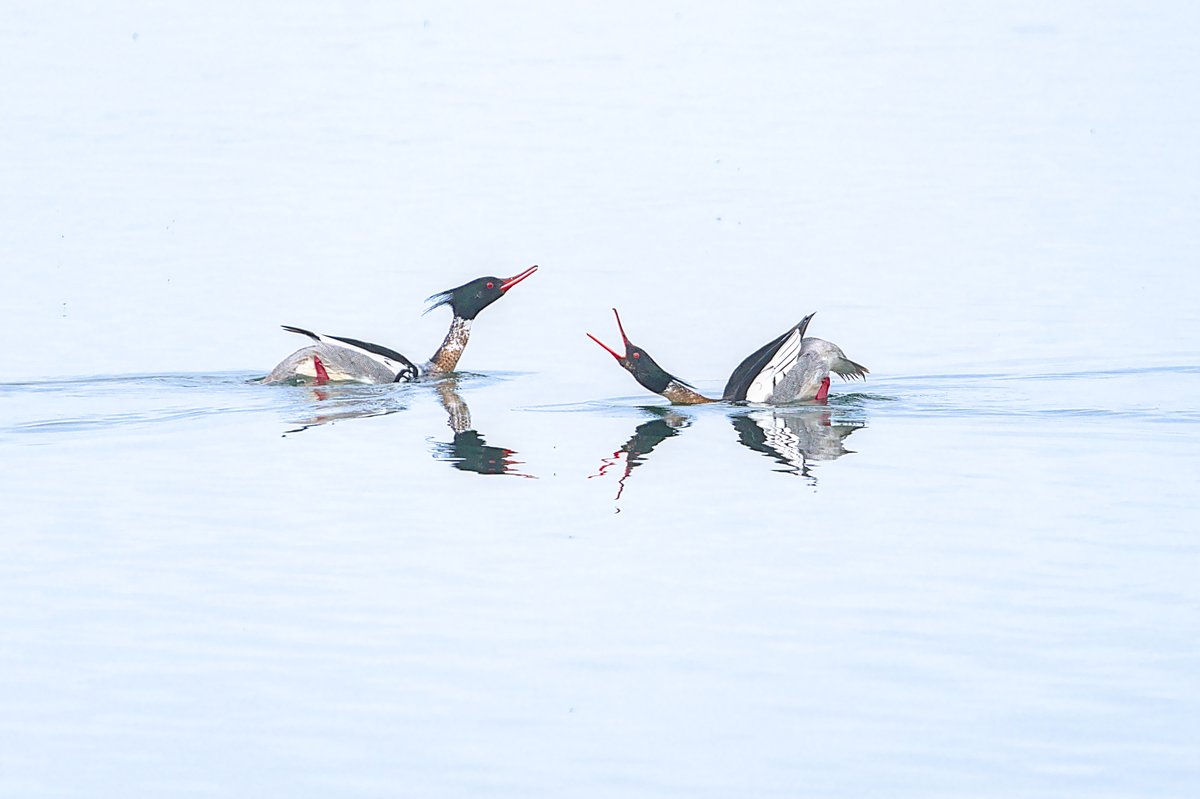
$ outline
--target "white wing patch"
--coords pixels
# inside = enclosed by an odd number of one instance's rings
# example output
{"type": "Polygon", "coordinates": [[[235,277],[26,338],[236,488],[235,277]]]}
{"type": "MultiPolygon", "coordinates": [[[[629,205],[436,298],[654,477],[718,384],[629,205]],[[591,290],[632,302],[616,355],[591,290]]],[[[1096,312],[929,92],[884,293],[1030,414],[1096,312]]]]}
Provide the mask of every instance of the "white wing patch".
{"type": "Polygon", "coordinates": [[[782,381],[797,362],[801,351],[802,338],[799,329],[795,329],[779,348],[771,359],[752,381],[746,392],[746,400],[750,402],[769,402],[776,386],[782,381]]]}

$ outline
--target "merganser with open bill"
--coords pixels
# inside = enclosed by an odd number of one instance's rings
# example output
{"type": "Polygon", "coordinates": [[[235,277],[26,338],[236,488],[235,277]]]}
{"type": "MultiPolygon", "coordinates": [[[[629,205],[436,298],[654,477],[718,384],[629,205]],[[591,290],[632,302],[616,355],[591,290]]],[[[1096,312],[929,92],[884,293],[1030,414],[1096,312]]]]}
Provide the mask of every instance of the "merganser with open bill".
{"type": "Polygon", "coordinates": [[[351,338],[321,334],[301,328],[283,325],[285,331],[306,335],[317,343],[300,349],[282,361],[263,379],[263,383],[300,382],[322,384],[330,382],[388,383],[413,381],[419,378],[443,375],[454,370],[468,342],[473,321],[479,313],[537,270],[535,265],[510,278],[486,276],[429,297],[426,313],[443,305],[449,305],[453,313],[449,330],[443,342],[426,363],[418,365],[402,354],[384,346],[351,338]]]}
{"type": "Polygon", "coordinates": [[[814,312],[743,360],[730,376],[720,399],[705,397],[688,384],[664,370],[642,349],[633,344],[626,335],[618,312],[613,308],[625,350],[621,355],[589,333],[589,337],[608,352],[646,388],[665,397],[675,404],[696,404],[722,401],[760,403],[777,405],[800,401],[826,401],[832,372],[847,380],[865,377],[869,369],[846,358],[840,347],[826,340],[804,336],[814,312]]]}

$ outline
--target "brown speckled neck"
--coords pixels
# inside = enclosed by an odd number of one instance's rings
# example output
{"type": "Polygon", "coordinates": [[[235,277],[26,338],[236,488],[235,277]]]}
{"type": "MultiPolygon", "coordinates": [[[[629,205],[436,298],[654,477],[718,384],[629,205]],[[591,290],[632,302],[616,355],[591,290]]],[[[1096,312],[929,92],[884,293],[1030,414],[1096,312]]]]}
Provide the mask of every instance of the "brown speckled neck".
{"type": "Polygon", "coordinates": [[[426,365],[425,373],[428,375],[448,373],[454,371],[463,351],[468,343],[472,322],[455,315],[452,320],[450,328],[443,342],[426,365]]]}
{"type": "Polygon", "coordinates": [[[661,394],[675,404],[687,405],[717,402],[718,400],[711,399],[704,396],[675,380],[671,380],[661,394]]]}

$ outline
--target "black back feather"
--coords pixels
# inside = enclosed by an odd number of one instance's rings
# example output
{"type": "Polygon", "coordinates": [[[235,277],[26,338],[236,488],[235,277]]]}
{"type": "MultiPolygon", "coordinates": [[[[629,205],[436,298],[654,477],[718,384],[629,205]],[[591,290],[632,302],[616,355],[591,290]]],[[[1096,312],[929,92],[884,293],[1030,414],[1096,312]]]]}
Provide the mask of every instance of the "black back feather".
{"type": "Polygon", "coordinates": [[[387,347],[381,345],[346,337],[334,336],[328,337],[361,349],[370,352],[383,356],[399,363],[403,363],[416,370],[416,365],[411,362],[407,357],[400,353],[387,347]]]}
{"type": "Polygon", "coordinates": [[[315,341],[320,341],[319,336],[313,332],[306,329],[296,327],[287,325],[280,325],[286,331],[300,334],[311,338],[315,341]]]}

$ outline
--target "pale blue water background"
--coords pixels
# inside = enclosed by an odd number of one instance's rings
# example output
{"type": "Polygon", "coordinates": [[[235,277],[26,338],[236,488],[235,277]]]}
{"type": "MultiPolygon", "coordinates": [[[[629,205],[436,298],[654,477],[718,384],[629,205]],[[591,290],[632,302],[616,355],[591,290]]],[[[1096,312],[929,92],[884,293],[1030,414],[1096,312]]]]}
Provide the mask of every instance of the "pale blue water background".
{"type": "Polygon", "coordinates": [[[7,347],[0,373],[3,527],[0,567],[0,796],[1195,796],[1200,788],[1200,523],[1198,508],[1200,165],[1200,14],[1190,4],[788,4],[418,5],[411,4],[10,4],[0,31],[0,311],[7,347]],[[441,341],[446,312],[421,317],[422,298],[481,274],[512,275],[534,262],[543,268],[480,318],[456,389],[475,433],[449,428],[444,387],[268,388],[248,383],[301,343],[281,322],[367,338],[423,358],[441,341]],[[837,384],[827,409],[664,408],[583,335],[615,339],[610,306],[620,307],[631,337],[677,374],[714,393],[743,356],[813,309],[813,328],[873,370],[866,384],[837,384]]]}

